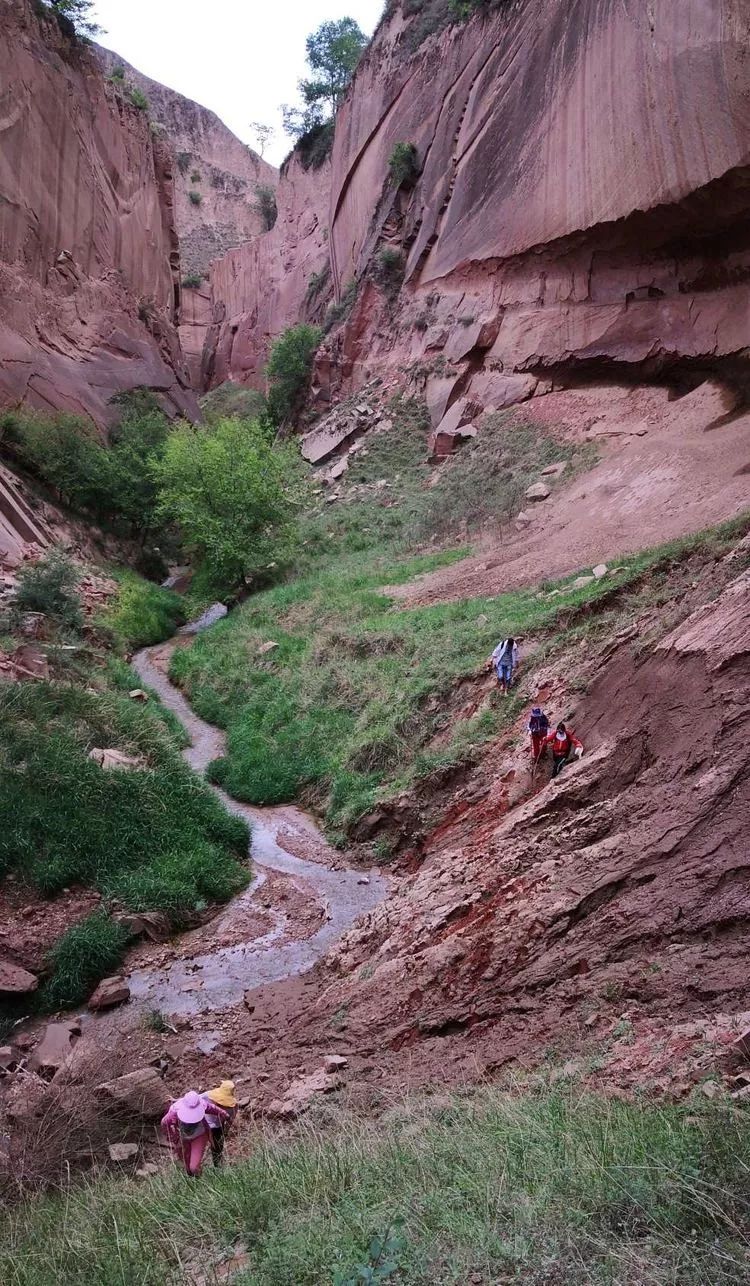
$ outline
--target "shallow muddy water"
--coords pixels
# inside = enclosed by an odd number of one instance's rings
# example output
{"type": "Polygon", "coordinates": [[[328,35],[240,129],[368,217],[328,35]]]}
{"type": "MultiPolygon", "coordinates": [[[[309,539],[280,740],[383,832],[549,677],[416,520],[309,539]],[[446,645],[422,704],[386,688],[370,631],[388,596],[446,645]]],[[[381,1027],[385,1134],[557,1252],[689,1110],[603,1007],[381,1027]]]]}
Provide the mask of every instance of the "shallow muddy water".
{"type": "MultiPolygon", "coordinates": [[[[341,855],[330,848],[312,818],[294,806],[260,808],[241,804],[214,787],[225,808],[246,820],[251,829],[252,884],[219,913],[208,929],[216,935],[216,948],[186,959],[176,959],[163,966],[137,968],[127,976],[133,1004],[170,1014],[187,1014],[227,1008],[240,1002],[246,989],[302,973],[311,968],[356,919],[384,899],[388,882],[375,870],[368,871],[369,884],[358,883],[364,873],[361,869],[333,869],[341,863],[341,855]],[[264,914],[275,922],[266,934],[243,943],[221,946],[222,937],[236,916],[243,915],[256,902],[270,871],[281,872],[321,906],[321,928],[301,940],[294,940],[294,924],[280,908],[264,907],[264,914]]],[[[185,727],[193,743],[184,752],[187,762],[202,774],[212,759],[224,753],[225,734],[201,720],[152,657],[157,652],[163,662],[167,651],[163,645],[138,652],[131,663],[145,685],[154,691],[185,727]]]]}

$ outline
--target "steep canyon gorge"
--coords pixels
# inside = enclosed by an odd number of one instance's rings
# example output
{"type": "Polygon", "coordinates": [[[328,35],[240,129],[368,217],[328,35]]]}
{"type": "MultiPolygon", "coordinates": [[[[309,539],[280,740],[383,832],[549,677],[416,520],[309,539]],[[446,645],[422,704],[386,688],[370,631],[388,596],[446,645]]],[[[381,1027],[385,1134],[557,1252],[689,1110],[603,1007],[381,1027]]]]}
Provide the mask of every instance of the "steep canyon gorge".
{"type": "MultiPolygon", "coordinates": [[[[295,563],[241,580],[219,629],[137,652],[144,689],[121,686],[145,712],[161,697],[194,736],[187,762],[207,773],[231,812],[250,820],[276,861],[214,921],[199,899],[185,946],[149,931],[150,906],[137,906],[146,933],[130,963],[134,1003],[103,1018],[88,1016],[54,1073],[67,1090],[96,1046],[126,1076],[139,1060],[175,1085],[240,1068],[248,1103],[273,1121],[297,1116],[294,1097],[351,1084],[356,1108],[409,1085],[444,1087],[534,1068],[557,1052],[578,1060],[598,1092],[685,1096],[714,1074],[736,1096],[750,1088],[750,1013],[745,977],[750,917],[748,658],[750,419],[750,7],[746,0],[389,0],[338,108],[329,146],[303,137],[278,170],[238,139],[216,115],[95,45],[74,40],[35,0],[0,0],[0,411],[74,415],[110,446],[121,394],[147,388],[170,420],[211,425],[210,399],[242,388],[265,394],[271,345],[301,322],[318,328],[303,405],[281,427],[311,467],[311,519],[295,563]],[[306,731],[290,754],[301,790],[255,798],[240,776],[261,741],[284,751],[285,728],[241,723],[253,686],[306,731]],[[527,756],[530,702],[575,725],[586,753],[555,782],[527,756]],[[478,645],[491,630],[520,635],[522,689],[504,704],[478,645]],[[450,509],[501,479],[506,504],[471,527],[450,509]],[[308,724],[334,743],[342,776],[320,788],[308,724]],[[227,927],[232,999],[224,1003],[212,925],[227,927]],[[300,715],[294,665],[326,674],[300,715]],[[184,1026],[160,1028],[143,997],[165,1009],[177,988],[184,1026]],[[260,962],[243,996],[245,933],[260,962]],[[265,947],[315,967],[271,969],[265,947]],[[313,890],[346,891],[345,913],[313,890]],[[296,804],[325,818],[326,842],[296,804]],[[510,455],[537,449],[530,475],[510,455]],[[458,725],[478,735],[453,755],[458,725]],[[315,726],[318,695],[337,715],[315,726]],[[335,812],[337,789],[355,802],[335,812]]],[[[8,454],[0,468],[0,572],[14,572],[54,539],[50,516],[8,454]]],[[[177,565],[169,585],[189,585],[191,569],[177,565]]],[[[640,1286],[637,1270],[611,1282],[640,1286]]]]}

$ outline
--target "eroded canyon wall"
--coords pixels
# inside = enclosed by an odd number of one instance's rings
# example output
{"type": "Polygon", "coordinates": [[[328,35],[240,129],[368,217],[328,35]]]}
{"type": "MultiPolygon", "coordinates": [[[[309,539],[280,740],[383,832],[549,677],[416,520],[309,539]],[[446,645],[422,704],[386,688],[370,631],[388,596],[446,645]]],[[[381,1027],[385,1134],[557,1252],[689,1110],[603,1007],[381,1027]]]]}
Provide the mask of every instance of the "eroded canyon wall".
{"type": "Polygon", "coordinates": [[[203,387],[211,387],[229,379],[263,389],[263,372],[272,339],[305,316],[311,280],[328,269],[328,203],[330,188],[330,164],[306,168],[295,153],[282,170],[277,194],[278,216],[273,230],[256,237],[212,263],[210,275],[212,322],[204,352],[203,387]]]}
{"type": "MultiPolygon", "coordinates": [[[[347,323],[331,334],[320,355],[317,381],[333,397],[388,369],[400,369],[426,389],[436,427],[454,403],[469,399],[444,427],[448,436],[479,408],[502,406],[582,378],[644,380],[677,376],[696,382],[709,372],[743,380],[750,333],[750,11],[741,0],[518,0],[514,5],[460,22],[445,21],[420,41],[417,26],[425,17],[395,3],[379,28],[338,114],[332,160],[329,218],[331,272],[338,296],[356,279],[359,297],[347,323]],[[421,173],[412,187],[395,188],[388,161],[396,143],[415,145],[421,173]],[[402,256],[399,261],[384,273],[383,250],[402,256]]],[[[250,317],[264,290],[262,261],[243,276],[251,306],[247,307],[235,272],[228,318],[250,317]]],[[[214,297],[226,289],[223,270],[214,274],[214,297]]]]}
{"type": "Polygon", "coordinates": [[[139,385],[158,390],[168,411],[197,415],[174,324],[180,250],[174,220],[171,154],[145,114],[127,102],[103,78],[93,52],[63,36],[54,18],[44,18],[28,0],[3,0],[2,9],[3,40],[0,44],[0,405],[21,405],[88,415],[100,426],[112,420],[111,396],[139,385]]]}

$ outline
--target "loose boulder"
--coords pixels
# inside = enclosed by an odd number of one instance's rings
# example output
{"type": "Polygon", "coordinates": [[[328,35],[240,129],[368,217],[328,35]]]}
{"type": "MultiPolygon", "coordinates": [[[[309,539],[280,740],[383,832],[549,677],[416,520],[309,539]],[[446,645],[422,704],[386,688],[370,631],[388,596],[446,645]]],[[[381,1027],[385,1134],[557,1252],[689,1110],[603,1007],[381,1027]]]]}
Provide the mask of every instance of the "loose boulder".
{"type": "Polygon", "coordinates": [[[27,970],[4,958],[0,958],[0,993],[18,995],[28,994],[36,990],[38,986],[38,980],[36,976],[27,970]]]}
{"type": "Polygon", "coordinates": [[[88,1001],[88,1007],[95,1011],[110,1008],[125,1002],[130,998],[130,988],[121,976],[112,976],[101,981],[88,1001]]]}
{"type": "Polygon", "coordinates": [[[50,1080],[68,1058],[82,1030],[77,1022],[68,1020],[48,1023],[41,1040],[34,1049],[29,1060],[29,1069],[50,1080]]]}
{"type": "Polygon", "coordinates": [[[540,502],[545,500],[551,495],[550,490],[543,482],[538,482],[533,484],[525,491],[525,499],[535,502],[540,502]]]}
{"type": "Polygon", "coordinates": [[[329,1075],[340,1071],[348,1066],[348,1059],[340,1055],[333,1054],[327,1055],[324,1059],[324,1069],[329,1075]]]}
{"type": "Polygon", "coordinates": [[[128,755],[123,752],[113,748],[101,748],[93,747],[88,754],[88,758],[99,765],[104,771],[130,771],[142,768],[145,762],[140,758],[128,755]]]}
{"type": "Polygon", "coordinates": [[[128,1112],[147,1119],[158,1119],[165,1113],[168,1103],[168,1095],[164,1082],[153,1067],[144,1067],[97,1086],[94,1092],[98,1097],[119,1105],[128,1112]]]}
{"type": "Polygon", "coordinates": [[[122,1163],[132,1160],[138,1155],[139,1147],[138,1143],[130,1143],[122,1142],[108,1145],[109,1158],[113,1161],[122,1163]]]}
{"type": "Polygon", "coordinates": [[[606,576],[608,572],[608,568],[606,564],[600,563],[592,569],[593,575],[596,579],[600,579],[606,576]]]}

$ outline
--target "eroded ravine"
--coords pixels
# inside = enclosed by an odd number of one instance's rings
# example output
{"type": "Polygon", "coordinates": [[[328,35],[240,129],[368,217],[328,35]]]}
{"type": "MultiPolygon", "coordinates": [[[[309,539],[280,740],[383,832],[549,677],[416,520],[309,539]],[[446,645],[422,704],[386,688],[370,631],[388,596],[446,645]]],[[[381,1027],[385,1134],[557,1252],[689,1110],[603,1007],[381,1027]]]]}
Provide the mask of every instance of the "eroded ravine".
{"type": "MultiPolygon", "coordinates": [[[[215,920],[217,948],[188,958],[175,959],[162,967],[139,967],[127,976],[134,1003],[170,1014],[222,1010],[240,1002],[246,989],[298,975],[311,968],[352,923],[386,897],[388,883],[375,869],[367,873],[370,883],[360,883],[364,872],[340,866],[340,858],[328,845],[312,819],[294,806],[260,808],[242,805],[214,787],[225,808],[246,820],[251,828],[252,882],[215,920]],[[221,947],[221,926],[231,917],[248,910],[271,872],[280,872],[301,885],[321,905],[321,928],[302,940],[294,940],[294,924],[278,913],[270,930],[258,938],[221,947]],[[299,856],[299,851],[313,853],[315,860],[299,856]]],[[[184,756],[193,769],[203,774],[210,761],[224,752],[224,733],[201,720],[152,657],[157,651],[164,662],[164,647],[142,649],[131,663],[145,685],[157,693],[162,703],[177,716],[192,740],[184,756]]]]}

